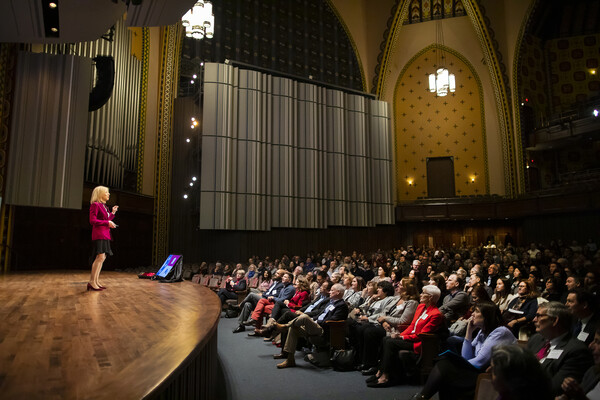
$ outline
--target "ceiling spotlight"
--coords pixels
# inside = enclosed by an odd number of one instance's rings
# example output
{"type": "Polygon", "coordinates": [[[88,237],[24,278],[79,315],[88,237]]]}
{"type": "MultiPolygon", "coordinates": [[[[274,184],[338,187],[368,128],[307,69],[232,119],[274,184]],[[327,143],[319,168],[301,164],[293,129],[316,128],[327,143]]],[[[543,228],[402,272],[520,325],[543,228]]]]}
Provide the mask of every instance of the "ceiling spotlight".
{"type": "Polygon", "coordinates": [[[190,143],[191,140],[188,138],[186,138],[186,142],[189,143],[190,143]]]}
{"type": "Polygon", "coordinates": [[[196,181],[198,179],[195,177],[196,176],[192,177],[192,181],[196,181]]]}
{"type": "Polygon", "coordinates": [[[191,80],[190,83],[193,84],[194,84],[194,80],[191,80]]]}
{"type": "Polygon", "coordinates": [[[55,33],[59,31],[58,30],[56,27],[52,27],[51,30],[51,31],[55,33]]]}
{"type": "Polygon", "coordinates": [[[48,7],[52,9],[57,8],[57,3],[53,2],[51,2],[47,5],[50,6],[48,7]]]}
{"type": "Polygon", "coordinates": [[[193,79],[196,79],[197,77],[197,76],[195,73],[193,76],[193,79]]]}
{"type": "Polygon", "coordinates": [[[186,195],[185,193],[183,196],[184,199],[187,199],[188,197],[187,193],[186,195]]]}
{"type": "Polygon", "coordinates": [[[192,182],[190,182],[189,185],[191,187],[193,187],[194,183],[192,182]]]}
{"type": "Polygon", "coordinates": [[[598,117],[599,113],[599,110],[598,109],[594,109],[593,112],[594,117],[598,117]]]}

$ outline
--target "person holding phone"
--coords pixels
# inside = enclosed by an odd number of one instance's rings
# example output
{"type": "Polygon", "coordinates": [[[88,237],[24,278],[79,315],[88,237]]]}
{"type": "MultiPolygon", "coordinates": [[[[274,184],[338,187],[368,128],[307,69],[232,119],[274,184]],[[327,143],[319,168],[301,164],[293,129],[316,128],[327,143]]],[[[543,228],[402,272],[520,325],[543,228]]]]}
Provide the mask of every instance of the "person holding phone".
{"type": "Polygon", "coordinates": [[[113,220],[118,209],[117,205],[113,206],[111,212],[106,204],[110,197],[110,193],[108,188],[103,186],[97,186],[93,191],[91,196],[89,220],[92,227],[92,254],[94,258],[92,265],[90,280],[87,284],[87,290],[100,291],[107,288],[99,283],[99,277],[102,267],[107,255],[113,255],[110,244],[111,238],[110,230],[117,227],[113,220]]]}

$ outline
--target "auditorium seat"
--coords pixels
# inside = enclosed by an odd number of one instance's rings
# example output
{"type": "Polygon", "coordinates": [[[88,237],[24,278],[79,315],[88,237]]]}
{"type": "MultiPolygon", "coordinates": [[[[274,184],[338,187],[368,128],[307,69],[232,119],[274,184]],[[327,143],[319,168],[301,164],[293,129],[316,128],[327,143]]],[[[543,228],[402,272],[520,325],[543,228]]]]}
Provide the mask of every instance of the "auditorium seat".
{"type": "Polygon", "coordinates": [[[418,335],[422,341],[421,352],[420,356],[409,350],[399,350],[399,358],[404,367],[404,370],[408,372],[409,379],[411,378],[417,378],[417,373],[418,375],[420,384],[423,385],[426,381],[429,374],[433,368],[435,363],[434,360],[440,352],[440,336],[436,334],[422,333],[418,335]]]}
{"type": "Polygon", "coordinates": [[[474,400],[495,400],[499,397],[499,393],[492,387],[491,373],[481,373],[478,377],[476,385],[474,400]]]}

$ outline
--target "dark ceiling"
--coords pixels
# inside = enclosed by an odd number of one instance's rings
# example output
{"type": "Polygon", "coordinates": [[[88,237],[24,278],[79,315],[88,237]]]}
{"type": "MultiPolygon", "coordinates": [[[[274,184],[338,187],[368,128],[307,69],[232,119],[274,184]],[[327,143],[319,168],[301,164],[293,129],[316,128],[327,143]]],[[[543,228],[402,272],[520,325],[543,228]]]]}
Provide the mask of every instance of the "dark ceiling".
{"type": "Polygon", "coordinates": [[[600,31],[600,20],[599,16],[600,8],[600,0],[537,0],[538,4],[531,21],[530,30],[531,34],[544,40],[549,40],[553,39],[599,33],[600,31]]]}

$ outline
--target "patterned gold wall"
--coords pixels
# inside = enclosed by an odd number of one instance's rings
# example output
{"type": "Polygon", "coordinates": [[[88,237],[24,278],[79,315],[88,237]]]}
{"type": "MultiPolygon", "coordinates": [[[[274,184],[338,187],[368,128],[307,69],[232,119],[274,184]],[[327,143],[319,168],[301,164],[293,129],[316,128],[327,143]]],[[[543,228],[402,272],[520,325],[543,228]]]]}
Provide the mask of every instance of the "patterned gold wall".
{"type": "Polygon", "coordinates": [[[599,68],[600,54],[600,35],[579,36],[557,39],[546,42],[546,49],[550,66],[550,74],[553,112],[558,113],[575,108],[575,103],[583,103],[600,94],[600,72],[599,68]],[[596,73],[592,74],[593,69],[596,73]]]}
{"type": "Polygon", "coordinates": [[[456,76],[457,91],[444,97],[438,97],[428,91],[428,75],[434,71],[436,59],[435,50],[430,47],[415,56],[407,65],[397,81],[394,96],[394,104],[397,199],[401,201],[410,201],[422,197],[427,197],[427,174],[426,163],[428,157],[454,157],[455,192],[457,196],[489,194],[489,185],[481,88],[480,81],[469,66],[455,54],[445,52],[447,68],[456,76]]]}

